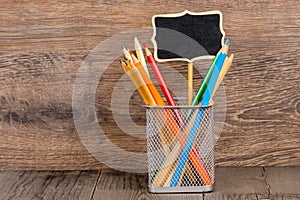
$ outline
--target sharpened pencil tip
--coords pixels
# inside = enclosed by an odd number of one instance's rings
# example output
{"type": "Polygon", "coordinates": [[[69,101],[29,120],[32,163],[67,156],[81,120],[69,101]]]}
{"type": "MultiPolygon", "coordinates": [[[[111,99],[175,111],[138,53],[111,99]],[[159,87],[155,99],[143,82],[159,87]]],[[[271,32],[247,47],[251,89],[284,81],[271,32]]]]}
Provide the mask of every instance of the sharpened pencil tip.
{"type": "Polygon", "coordinates": [[[139,50],[142,49],[142,45],[141,47],[140,43],[136,37],[134,39],[135,48],[139,50]]]}
{"type": "Polygon", "coordinates": [[[228,46],[229,46],[230,39],[229,37],[226,41],[225,45],[228,46]]]}
{"type": "Polygon", "coordinates": [[[143,47],[146,48],[147,48],[147,46],[144,42],[143,44],[143,47]]]}
{"type": "Polygon", "coordinates": [[[126,59],[121,59],[119,60],[121,64],[125,64],[126,63],[126,59]]]}

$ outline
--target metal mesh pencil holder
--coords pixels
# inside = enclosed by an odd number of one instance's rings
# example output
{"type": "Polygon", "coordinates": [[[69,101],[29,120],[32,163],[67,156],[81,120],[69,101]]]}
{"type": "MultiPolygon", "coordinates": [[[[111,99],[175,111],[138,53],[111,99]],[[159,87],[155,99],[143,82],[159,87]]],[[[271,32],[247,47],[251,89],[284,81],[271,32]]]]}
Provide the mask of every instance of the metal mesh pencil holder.
{"type": "Polygon", "coordinates": [[[146,106],[147,124],[147,149],[148,163],[149,191],[155,193],[194,192],[205,192],[212,191],[214,182],[214,146],[213,121],[213,110],[212,106],[201,107],[199,106],[146,106]]]}

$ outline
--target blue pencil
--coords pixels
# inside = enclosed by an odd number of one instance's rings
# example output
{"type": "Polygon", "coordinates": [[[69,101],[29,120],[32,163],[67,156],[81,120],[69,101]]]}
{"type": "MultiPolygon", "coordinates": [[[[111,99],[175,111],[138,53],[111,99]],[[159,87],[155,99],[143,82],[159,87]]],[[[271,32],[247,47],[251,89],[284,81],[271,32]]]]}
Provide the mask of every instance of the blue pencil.
{"type": "Polygon", "coordinates": [[[207,89],[205,90],[201,104],[202,106],[206,106],[209,105],[209,102],[212,97],[212,94],[220,72],[222,68],[224,62],[226,58],[228,50],[228,46],[230,41],[228,38],[225,44],[225,48],[222,48],[222,49],[219,56],[217,62],[216,60],[216,65],[214,70],[212,74],[209,82],[207,86],[207,89]]]}
{"type": "Polygon", "coordinates": [[[193,142],[197,134],[199,126],[200,126],[204,112],[203,108],[202,110],[201,108],[197,114],[196,118],[191,130],[190,129],[190,133],[185,145],[182,153],[180,156],[178,165],[176,169],[172,178],[170,186],[172,187],[176,187],[180,178],[181,175],[184,167],[187,161],[188,156],[192,147],[193,142]]]}
{"type": "MultiPolygon", "coordinates": [[[[178,165],[175,171],[171,181],[170,187],[175,187],[177,186],[181,176],[182,172],[187,161],[188,156],[191,150],[193,144],[198,132],[198,128],[200,127],[204,113],[204,109],[200,109],[198,113],[197,114],[195,121],[191,130],[190,131],[188,138],[179,159],[178,165]]],[[[213,97],[211,96],[219,74],[226,57],[230,40],[228,39],[225,44],[225,45],[222,49],[218,58],[216,62],[216,66],[215,67],[204,94],[203,99],[200,105],[205,106],[209,105],[209,101],[213,97]]]]}

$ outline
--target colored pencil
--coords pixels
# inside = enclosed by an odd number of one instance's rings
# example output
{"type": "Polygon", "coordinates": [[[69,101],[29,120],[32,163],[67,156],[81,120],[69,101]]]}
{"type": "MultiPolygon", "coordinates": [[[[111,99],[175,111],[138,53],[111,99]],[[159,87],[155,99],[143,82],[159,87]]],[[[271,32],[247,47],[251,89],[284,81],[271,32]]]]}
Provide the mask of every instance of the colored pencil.
{"type": "Polygon", "coordinates": [[[207,73],[206,74],[205,78],[203,79],[197,92],[193,100],[192,105],[197,105],[202,100],[203,96],[204,93],[207,87],[207,85],[210,79],[215,66],[217,60],[219,55],[219,52],[215,57],[207,73]]]}
{"type": "Polygon", "coordinates": [[[216,65],[214,69],[206,89],[204,93],[203,98],[201,104],[202,106],[206,106],[209,104],[211,97],[212,99],[212,94],[215,87],[216,83],[217,80],[222,67],[225,60],[228,52],[228,48],[230,40],[229,38],[221,50],[220,54],[216,62],[216,65]]]}
{"type": "Polygon", "coordinates": [[[123,47],[123,51],[124,57],[132,63],[133,63],[133,61],[130,54],[129,50],[125,47],[123,47]]]}
{"type": "Polygon", "coordinates": [[[156,103],[152,96],[152,95],[146,84],[140,74],[137,68],[134,67],[127,63],[127,65],[122,61],[121,61],[123,69],[134,84],[136,87],[140,95],[144,101],[146,105],[156,105],[156,103]]]}
{"type": "Polygon", "coordinates": [[[148,75],[149,77],[149,73],[145,59],[142,48],[137,38],[135,36],[134,40],[135,48],[137,56],[139,61],[143,67],[145,71],[148,75]]]}
{"type": "MultiPolygon", "coordinates": [[[[175,187],[177,186],[181,176],[184,168],[187,162],[187,160],[192,148],[196,137],[198,133],[198,128],[199,128],[203,118],[204,113],[204,109],[200,109],[197,114],[197,116],[194,123],[187,140],[179,159],[179,161],[176,169],[173,175],[172,180],[170,185],[171,187],[175,187]]],[[[201,103],[202,106],[207,106],[211,97],[212,92],[220,71],[226,57],[226,55],[228,51],[229,42],[230,40],[228,39],[225,44],[222,48],[220,54],[217,59],[215,68],[214,69],[210,79],[208,83],[207,89],[205,91],[202,102],[201,103]]]]}
{"type": "MultiPolygon", "coordinates": [[[[125,72],[135,85],[140,95],[144,101],[146,105],[154,106],[157,105],[155,100],[152,95],[143,78],[136,67],[128,60],[127,61],[127,62],[120,61],[125,72]]],[[[156,116],[158,119],[167,121],[165,123],[161,123],[162,127],[159,127],[160,131],[159,135],[161,139],[163,148],[166,155],[170,154],[169,145],[169,136],[165,136],[164,132],[165,128],[166,127],[162,125],[170,126],[170,121],[166,120],[166,118],[162,116],[156,116]]],[[[176,131],[175,127],[171,127],[175,130],[176,131]]],[[[179,128],[179,126],[177,130],[181,130],[179,128]]]]}
{"type": "MultiPolygon", "coordinates": [[[[162,75],[152,54],[146,46],[145,44],[144,46],[145,50],[147,59],[153,71],[156,78],[163,93],[167,101],[168,105],[172,106],[176,106],[176,104],[172,95],[168,88],[164,79],[162,75]]],[[[184,123],[183,119],[181,115],[177,109],[174,109],[174,114],[180,127],[183,129],[184,125],[184,123]]]]}
{"type": "Polygon", "coordinates": [[[157,105],[161,106],[165,106],[165,102],[163,100],[161,96],[154,85],[149,76],[144,69],[142,65],[139,61],[135,56],[134,54],[131,54],[131,57],[135,66],[139,71],[144,80],[150,91],[152,95],[155,100],[157,105]]]}
{"type": "Polygon", "coordinates": [[[216,83],[213,91],[212,97],[213,97],[215,93],[217,90],[217,89],[225,76],[231,66],[234,56],[232,53],[229,58],[225,60],[224,65],[221,70],[216,83]]]}

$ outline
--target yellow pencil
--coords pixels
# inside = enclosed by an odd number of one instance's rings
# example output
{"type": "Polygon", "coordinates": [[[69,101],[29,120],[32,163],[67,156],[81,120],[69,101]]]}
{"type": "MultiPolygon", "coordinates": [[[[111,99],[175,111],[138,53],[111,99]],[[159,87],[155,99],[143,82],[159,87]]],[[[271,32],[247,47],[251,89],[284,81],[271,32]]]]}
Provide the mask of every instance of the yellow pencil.
{"type": "Polygon", "coordinates": [[[230,57],[229,57],[226,59],[220,72],[216,83],[213,91],[212,96],[213,97],[218,88],[220,84],[224,78],[230,67],[232,63],[234,56],[235,55],[231,54],[230,57]]]}
{"type": "Polygon", "coordinates": [[[133,67],[132,66],[127,64],[127,65],[123,62],[121,60],[122,66],[128,76],[134,84],[136,87],[140,95],[146,104],[147,105],[156,105],[156,103],[154,99],[151,94],[151,93],[143,79],[140,74],[137,68],[133,67]]]}
{"type": "MultiPolygon", "coordinates": [[[[159,105],[160,106],[165,106],[165,103],[150,78],[146,73],[144,69],[141,64],[134,55],[135,54],[131,54],[131,57],[134,63],[133,65],[129,60],[128,65],[130,65],[132,69],[133,68],[137,68],[140,73],[141,76],[144,80],[156,104],[151,106],[159,105]]],[[[163,115],[157,115],[156,117],[162,121],[161,125],[162,124],[165,124],[165,126],[160,128],[160,134],[165,144],[165,146],[169,145],[169,141],[172,141],[175,136],[173,135],[175,134],[167,134],[166,136],[165,132],[170,132],[167,130],[172,130],[173,132],[177,132],[180,130],[179,126],[172,124],[176,124],[176,122],[170,113],[166,111],[164,111],[163,115]],[[165,123],[162,122],[165,121],[165,123]]],[[[168,148],[166,147],[165,150],[166,155],[169,155],[170,152],[168,148]]]]}
{"type": "Polygon", "coordinates": [[[157,105],[164,106],[165,106],[165,102],[163,100],[161,96],[154,85],[149,76],[146,72],[142,65],[139,61],[135,56],[134,54],[131,54],[131,57],[135,66],[139,71],[144,80],[148,87],[153,97],[157,104],[157,105]]]}
{"type": "Polygon", "coordinates": [[[141,45],[136,37],[134,39],[135,48],[137,56],[139,61],[143,67],[148,76],[149,76],[149,73],[145,59],[141,45]]]}
{"type": "MultiPolygon", "coordinates": [[[[120,61],[125,72],[134,84],[136,87],[140,95],[144,101],[146,105],[153,106],[157,105],[150,91],[139,72],[137,68],[128,60],[126,63],[122,61],[120,61]]],[[[160,136],[162,141],[162,145],[167,156],[170,152],[169,147],[169,143],[167,138],[165,137],[164,132],[164,127],[160,127],[158,128],[162,130],[160,133],[160,136]]],[[[166,120],[165,118],[158,116],[157,117],[161,120],[166,120]]],[[[168,124],[166,123],[161,123],[164,124],[168,124]]]]}
{"type": "Polygon", "coordinates": [[[130,54],[129,50],[127,48],[123,47],[123,51],[124,57],[128,60],[133,63],[133,61],[130,54]]]}

